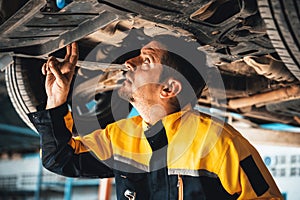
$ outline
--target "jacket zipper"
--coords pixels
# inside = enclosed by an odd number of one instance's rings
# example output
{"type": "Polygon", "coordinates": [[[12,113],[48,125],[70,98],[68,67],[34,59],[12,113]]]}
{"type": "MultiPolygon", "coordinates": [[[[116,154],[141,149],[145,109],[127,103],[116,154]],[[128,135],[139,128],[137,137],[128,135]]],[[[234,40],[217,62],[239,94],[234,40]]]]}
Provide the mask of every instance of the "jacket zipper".
{"type": "Polygon", "coordinates": [[[183,181],[181,175],[178,174],[178,181],[177,185],[178,189],[178,200],[183,200],[183,181]]]}

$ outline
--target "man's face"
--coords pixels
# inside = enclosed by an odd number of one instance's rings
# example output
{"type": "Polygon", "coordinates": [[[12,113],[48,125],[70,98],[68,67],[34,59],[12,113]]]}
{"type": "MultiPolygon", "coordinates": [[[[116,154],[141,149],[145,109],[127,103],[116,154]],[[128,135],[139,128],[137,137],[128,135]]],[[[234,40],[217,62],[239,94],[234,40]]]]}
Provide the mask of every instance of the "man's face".
{"type": "Polygon", "coordinates": [[[126,79],[123,83],[122,87],[119,90],[119,95],[123,98],[133,103],[137,101],[146,101],[149,103],[159,97],[160,83],[159,85],[160,78],[163,68],[161,63],[163,55],[167,53],[163,45],[156,41],[152,41],[142,48],[139,56],[129,59],[125,63],[129,70],[125,75],[126,79]]]}

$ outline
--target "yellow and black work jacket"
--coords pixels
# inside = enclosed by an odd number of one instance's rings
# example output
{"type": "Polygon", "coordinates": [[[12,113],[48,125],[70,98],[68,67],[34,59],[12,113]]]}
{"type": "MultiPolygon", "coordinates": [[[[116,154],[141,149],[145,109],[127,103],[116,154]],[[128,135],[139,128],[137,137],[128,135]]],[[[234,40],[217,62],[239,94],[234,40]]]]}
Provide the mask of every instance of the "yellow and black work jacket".
{"type": "Polygon", "coordinates": [[[73,177],[94,177],[101,178],[115,176],[117,199],[152,199],[156,200],[179,199],[189,200],[194,199],[218,200],[237,199],[283,199],[274,181],[255,148],[239,133],[229,125],[204,114],[194,111],[190,108],[167,116],[149,128],[145,128],[142,118],[139,116],[118,121],[109,125],[104,129],[95,131],[82,137],[72,137],[69,127],[70,116],[66,104],[56,108],[29,114],[30,119],[40,134],[43,165],[48,169],[61,175],[73,177]]]}

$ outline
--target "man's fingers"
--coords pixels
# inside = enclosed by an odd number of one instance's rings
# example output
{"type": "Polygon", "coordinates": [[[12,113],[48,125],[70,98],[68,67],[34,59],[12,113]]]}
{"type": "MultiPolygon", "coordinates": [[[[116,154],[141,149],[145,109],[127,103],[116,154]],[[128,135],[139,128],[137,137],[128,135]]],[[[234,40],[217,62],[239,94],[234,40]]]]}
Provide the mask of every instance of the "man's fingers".
{"type": "Polygon", "coordinates": [[[76,65],[78,58],[79,53],[78,48],[78,46],[76,42],[74,42],[66,46],[66,54],[64,60],[65,62],[69,62],[73,65],[76,65]]]}
{"type": "Polygon", "coordinates": [[[46,75],[47,73],[47,68],[46,70],[47,66],[46,63],[44,63],[41,69],[43,75],[46,75]]]}
{"type": "Polygon", "coordinates": [[[78,46],[76,42],[74,42],[71,44],[71,48],[70,51],[71,49],[71,54],[69,62],[73,65],[76,65],[79,55],[79,53],[78,46]]]}
{"type": "Polygon", "coordinates": [[[69,62],[69,61],[71,54],[71,48],[72,48],[70,44],[66,46],[66,54],[64,60],[65,62],[69,62]]]}
{"type": "Polygon", "coordinates": [[[55,57],[51,56],[47,61],[46,66],[46,70],[50,70],[48,68],[50,63],[57,65],[59,62],[55,57]]]}
{"type": "Polygon", "coordinates": [[[79,54],[78,51],[78,47],[76,43],[75,42],[66,46],[66,54],[63,62],[59,62],[55,57],[50,57],[47,62],[45,66],[44,64],[42,68],[42,73],[46,75],[48,73],[53,73],[57,81],[62,81],[64,82],[72,78],[72,77],[74,73],[79,54]]]}
{"type": "Polygon", "coordinates": [[[58,62],[57,59],[55,63],[55,60],[51,61],[48,64],[48,70],[51,71],[51,72],[55,77],[58,82],[63,81],[64,81],[65,77],[63,75],[61,71],[58,67],[57,62],[58,62]]]}

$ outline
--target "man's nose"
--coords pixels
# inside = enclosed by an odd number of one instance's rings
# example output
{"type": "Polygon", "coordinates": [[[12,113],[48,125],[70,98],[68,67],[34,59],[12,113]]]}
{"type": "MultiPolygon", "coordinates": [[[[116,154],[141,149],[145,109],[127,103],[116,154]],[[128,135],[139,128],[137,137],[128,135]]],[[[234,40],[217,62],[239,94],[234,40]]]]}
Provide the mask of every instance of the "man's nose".
{"type": "Polygon", "coordinates": [[[135,70],[135,66],[134,65],[131,61],[131,58],[129,61],[128,59],[125,63],[126,68],[127,67],[129,71],[134,71],[135,70]]]}

